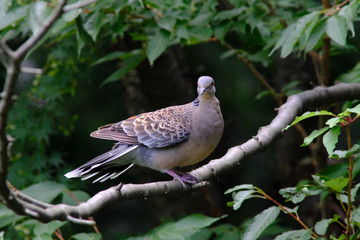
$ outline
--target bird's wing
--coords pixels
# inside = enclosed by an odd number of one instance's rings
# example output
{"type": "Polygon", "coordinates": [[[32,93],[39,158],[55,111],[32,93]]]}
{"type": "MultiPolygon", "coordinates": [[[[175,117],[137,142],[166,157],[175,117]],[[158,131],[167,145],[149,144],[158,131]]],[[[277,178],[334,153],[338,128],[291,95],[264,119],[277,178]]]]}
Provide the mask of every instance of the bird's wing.
{"type": "Polygon", "coordinates": [[[119,141],[119,144],[142,144],[150,148],[158,148],[165,147],[187,140],[189,136],[192,125],[192,114],[191,103],[189,104],[169,107],[152,112],[144,113],[127,119],[115,124],[109,124],[100,128],[91,134],[92,137],[119,141]]]}

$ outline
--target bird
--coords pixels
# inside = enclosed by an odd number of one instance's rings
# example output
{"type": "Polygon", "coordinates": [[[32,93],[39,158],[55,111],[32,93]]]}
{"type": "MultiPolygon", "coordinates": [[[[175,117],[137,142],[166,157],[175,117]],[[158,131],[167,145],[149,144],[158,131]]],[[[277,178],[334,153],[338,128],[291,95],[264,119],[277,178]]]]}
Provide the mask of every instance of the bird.
{"type": "Polygon", "coordinates": [[[181,170],[179,168],[196,164],[210,155],[216,147],[221,139],[224,127],[224,123],[220,107],[220,103],[215,94],[216,91],[213,78],[209,76],[202,76],[198,79],[197,86],[198,97],[192,102],[182,105],[171,106],[154,111],[145,113],[130,117],[122,121],[100,127],[95,131],[90,134],[91,137],[108,140],[112,140],[117,141],[111,150],[96,157],[77,168],[65,174],[66,178],[73,178],[80,177],[84,180],[98,176],[93,182],[101,182],[118,177],[134,165],[150,168],[168,174],[181,183],[184,188],[186,188],[186,183],[191,185],[198,183],[198,179],[189,173],[181,170]]]}

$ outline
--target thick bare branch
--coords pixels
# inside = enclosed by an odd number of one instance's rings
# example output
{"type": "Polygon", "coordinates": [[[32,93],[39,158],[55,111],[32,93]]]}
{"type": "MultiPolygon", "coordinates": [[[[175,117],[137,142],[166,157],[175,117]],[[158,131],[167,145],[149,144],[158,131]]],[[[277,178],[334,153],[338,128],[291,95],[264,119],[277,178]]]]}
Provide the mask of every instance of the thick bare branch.
{"type": "MultiPolygon", "coordinates": [[[[310,107],[320,107],[327,104],[360,98],[360,84],[340,84],[330,87],[320,87],[289,97],[286,103],[279,108],[277,115],[269,125],[260,128],[257,135],[243,144],[229,149],[227,153],[222,158],[213,160],[207,164],[191,172],[191,174],[195,176],[201,181],[205,181],[230,171],[243,160],[248,158],[263,150],[282,135],[282,129],[292,122],[296,116],[300,114],[310,107]]],[[[109,204],[119,201],[138,198],[159,196],[178,195],[193,191],[194,188],[201,187],[204,182],[194,186],[184,189],[178,181],[166,181],[141,184],[128,184],[116,186],[100,192],[86,202],[76,206],[70,206],[62,204],[58,205],[52,205],[48,207],[38,207],[42,205],[30,201],[26,202],[26,206],[32,213],[37,212],[36,218],[33,214],[24,214],[44,222],[55,220],[72,221],[70,222],[85,224],[91,224],[94,222],[85,219],[109,204]]],[[[22,200],[27,200],[23,196],[22,200]]]]}

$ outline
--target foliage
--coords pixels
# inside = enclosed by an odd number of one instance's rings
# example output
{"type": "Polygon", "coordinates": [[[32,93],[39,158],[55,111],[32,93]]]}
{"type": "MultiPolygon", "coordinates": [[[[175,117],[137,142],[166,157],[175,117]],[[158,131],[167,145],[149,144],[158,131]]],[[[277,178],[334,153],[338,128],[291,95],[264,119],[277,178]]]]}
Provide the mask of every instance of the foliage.
{"type": "Polygon", "coordinates": [[[279,235],[274,239],[310,239],[312,236],[318,238],[328,233],[332,239],[345,239],[345,234],[356,236],[360,231],[360,219],[357,217],[359,206],[357,206],[356,197],[360,184],[353,185],[354,178],[359,169],[354,169],[354,161],[359,162],[359,145],[355,144],[351,147],[351,139],[349,127],[360,115],[360,103],[352,108],[348,108],[343,112],[336,115],[330,112],[326,111],[307,112],[294,120],[292,124],[285,128],[286,129],[306,119],[316,116],[333,116],[325,122],[327,126],[319,130],[314,130],[312,134],[305,138],[304,143],[300,146],[308,146],[316,138],[323,134],[323,143],[330,158],[340,159],[348,159],[347,167],[347,171],[339,172],[337,168],[326,171],[328,176],[319,174],[313,175],[313,181],[303,182],[297,186],[280,189],[279,193],[288,201],[296,204],[296,208],[290,209],[282,205],[273,199],[260,189],[250,184],[245,184],[233,187],[225,192],[225,194],[232,193],[233,201],[228,204],[238,211],[244,200],[256,197],[268,199],[278,206],[271,207],[255,216],[251,221],[251,226],[255,226],[244,235],[242,239],[256,239],[271,223],[277,219],[280,209],[286,214],[288,214],[296,221],[301,224],[304,229],[300,230],[290,230],[279,235]],[[311,228],[305,225],[301,220],[298,214],[299,205],[306,197],[313,196],[318,196],[322,199],[329,194],[334,194],[341,207],[346,218],[341,220],[339,215],[334,215],[333,218],[320,220],[311,228]],[[334,150],[338,141],[340,134],[340,128],[346,128],[347,140],[349,145],[347,150],[334,150]],[[328,226],[333,223],[340,225],[345,233],[338,236],[334,236],[327,232],[328,226]]]}
{"type": "MultiPolygon", "coordinates": [[[[19,96],[13,107],[9,118],[8,133],[14,138],[9,181],[20,189],[30,185],[28,193],[42,200],[61,202],[58,198],[68,199],[64,186],[43,181],[50,179],[62,183],[65,169],[61,150],[51,148],[53,135],[69,136],[75,127],[78,114],[69,110],[81,92],[85,82],[94,80],[92,76],[96,68],[112,65],[107,76],[102,76],[102,86],[116,82],[145,62],[155,67],[156,60],[172,46],[190,46],[203,43],[216,43],[222,46],[220,59],[235,57],[249,66],[255,74],[254,65],[261,69],[273,67],[278,52],[283,58],[296,54],[309,54],[316,52],[315,63],[321,57],[324,40],[330,39],[332,44],[331,55],[337,55],[358,49],[349,42],[357,33],[354,23],[359,11],[359,0],[345,1],[326,9],[317,1],[277,1],[231,0],[227,1],[201,0],[192,1],[184,0],[150,0],[138,1],[102,0],[81,8],[73,8],[65,12],[48,33],[32,50],[27,59],[36,63],[43,71],[32,79],[19,81],[19,96]],[[49,191],[49,196],[36,195],[41,193],[38,188],[49,191]]],[[[308,112],[297,118],[292,125],[314,116],[331,116],[325,127],[314,131],[304,139],[304,146],[310,146],[317,137],[324,134],[323,143],[330,157],[341,160],[353,158],[353,177],[348,176],[347,163],[340,162],[313,176],[313,181],[279,191],[287,200],[297,204],[309,196],[335,194],[344,207],[351,208],[353,228],[359,229],[360,210],[354,207],[356,193],[360,185],[356,184],[350,191],[345,188],[360,169],[358,158],[359,145],[354,144],[346,150],[335,150],[342,128],[347,128],[357,117],[351,118],[352,114],[359,114],[359,105],[336,115],[328,110],[308,112]]],[[[10,46],[17,46],[38,30],[54,8],[56,1],[19,1],[3,0],[0,4],[0,35],[4,37],[10,46]]],[[[178,237],[197,236],[207,239],[214,234],[220,238],[239,236],[240,229],[232,225],[222,225],[206,228],[219,219],[211,219],[204,216],[191,215],[175,223],[167,223],[153,230],[145,237],[154,237],[168,229],[178,237]],[[179,231],[178,224],[198,219],[198,225],[191,229],[185,224],[179,231]]],[[[1,206],[0,226],[10,235],[35,236],[43,239],[50,238],[55,229],[64,223],[53,222],[47,226],[18,216],[1,206]]],[[[265,232],[267,227],[277,219],[280,208],[283,212],[292,213],[298,221],[297,210],[279,207],[269,208],[261,212],[244,227],[243,239],[255,239],[265,232]]],[[[279,235],[275,239],[308,239],[312,232],[323,236],[330,224],[340,223],[339,216],[329,219],[321,219],[312,230],[306,229],[287,231],[279,235]]],[[[269,198],[262,190],[250,184],[237,186],[226,192],[232,194],[234,201],[230,205],[237,211],[246,199],[262,197],[269,198]]],[[[285,97],[300,91],[302,85],[297,81],[290,81],[277,93],[265,86],[265,90],[257,98],[273,95],[277,98],[285,97]]],[[[354,68],[338,77],[342,82],[360,82],[359,62],[354,68]]],[[[84,239],[90,235],[76,234],[73,239],[84,239]]],[[[70,0],[68,6],[82,2],[77,0],[70,0]]],[[[93,238],[100,238],[97,233],[93,238]]],[[[319,67],[315,65],[315,73],[319,67]]]]}
{"type": "MultiPolygon", "coordinates": [[[[0,205],[0,229],[4,229],[6,227],[5,239],[53,239],[53,235],[61,234],[59,228],[67,225],[67,222],[56,221],[52,221],[49,223],[41,223],[35,220],[29,220],[23,216],[17,215],[3,205],[0,205]]],[[[76,205],[80,202],[86,201],[89,197],[89,195],[82,191],[76,191],[70,192],[64,185],[53,182],[46,181],[38,183],[21,190],[21,192],[40,201],[47,203],[62,203],[72,205],[76,205]]],[[[101,235],[97,233],[79,233],[71,237],[74,239],[101,239],[101,235]]]]}

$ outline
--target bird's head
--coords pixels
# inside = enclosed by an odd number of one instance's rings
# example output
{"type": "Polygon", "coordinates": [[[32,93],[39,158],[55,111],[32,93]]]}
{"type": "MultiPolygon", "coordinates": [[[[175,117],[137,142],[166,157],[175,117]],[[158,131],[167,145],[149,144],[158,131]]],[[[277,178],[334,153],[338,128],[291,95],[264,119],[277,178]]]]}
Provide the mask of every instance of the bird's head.
{"type": "Polygon", "coordinates": [[[216,91],[213,78],[212,78],[208,76],[201,76],[198,80],[197,86],[198,84],[197,90],[199,97],[203,96],[205,97],[209,97],[214,96],[216,91]]]}

